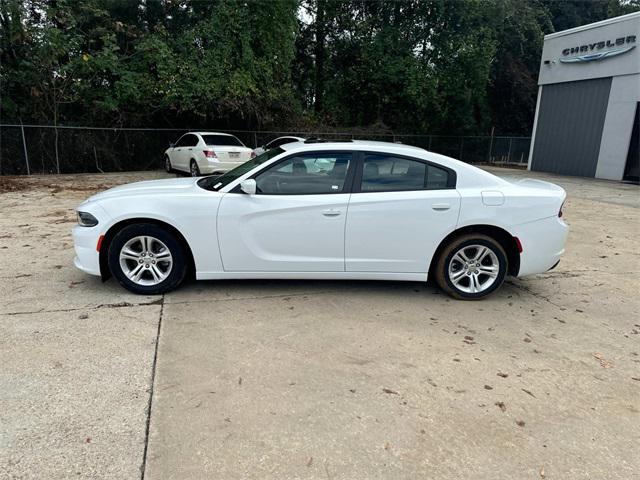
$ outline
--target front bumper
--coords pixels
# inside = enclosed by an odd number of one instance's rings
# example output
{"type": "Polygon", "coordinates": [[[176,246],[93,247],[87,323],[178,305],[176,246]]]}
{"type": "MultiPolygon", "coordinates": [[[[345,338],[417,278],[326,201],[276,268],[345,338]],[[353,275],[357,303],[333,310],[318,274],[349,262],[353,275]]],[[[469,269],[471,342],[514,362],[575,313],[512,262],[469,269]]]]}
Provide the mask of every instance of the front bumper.
{"type": "Polygon", "coordinates": [[[83,227],[78,225],[74,227],[72,233],[74,244],[75,253],[74,264],[77,268],[88,274],[100,276],[99,252],[97,250],[97,246],[100,236],[100,231],[99,227],[83,227]]]}

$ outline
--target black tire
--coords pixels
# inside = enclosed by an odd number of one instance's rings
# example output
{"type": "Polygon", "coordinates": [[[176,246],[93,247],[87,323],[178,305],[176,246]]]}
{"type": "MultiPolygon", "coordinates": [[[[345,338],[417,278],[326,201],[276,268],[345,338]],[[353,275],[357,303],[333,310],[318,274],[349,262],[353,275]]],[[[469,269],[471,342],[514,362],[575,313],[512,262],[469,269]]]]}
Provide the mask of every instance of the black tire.
{"type": "Polygon", "coordinates": [[[190,166],[190,173],[192,177],[197,177],[201,175],[198,164],[197,163],[194,159],[191,159],[190,166]]]}
{"type": "Polygon", "coordinates": [[[166,154],[165,156],[165,169],[167,173],[172,173],[173,171],[173,170],[170,159],[166,154]]]}
{"type": "MultiPolygon", "coordinates": [[[[466,234],[452,240],[442,251],[436,261],[434,274],[436,281],[441,289],[453,298],[463,300],[477,300],[485,298],[500,287],[504,281],[508,268],[508,259],[503,247],[494,239],[484,234],[466,234]],[[449,272],[453,260],[455,265],[461,263],[453,258],[461,249],[468,248],[471,252],[475,251],[472,247],[476,245],[486,247],[492,252],[493,256],[489,255],[492,265],[497,260],[497,274],[492,283],[482,290],[474,293],[463,290],[471,287],[473,273],[462,273],[462,269],[456,271],[461,273],[461,281],[468,285],[461,283],[457,285],[451,280],[449,272]],[[470,276],[466,280],[465,276],[470,276]]],[[[491,279],[490,274],[478,273],[481,267],[472,267],[480,279],[487,281],[491,279]]]]}
{"type": "MultiPolygon", "coordinates": [[[[184,248],[176,236],[160,226],[153,224],[141,223],[127,226],[117,233],[110,244],[108,252],[108,265],[112,275],[125,288],[134,293],[144,295],[153,295],[166,293],[178,287],[183,281],[187,273],[188,261],[184,248]],[[164,244],[169,251],[172,261],[172,265],[165,278],[161,282],[151,285],[142,285],[131,280],[124,271],[120,261],[120,255],[122,248],[131,240],[140,236],[151,237],[164,244]]],[[[144,275],[148,277],[150,273],[144,275]]]]}

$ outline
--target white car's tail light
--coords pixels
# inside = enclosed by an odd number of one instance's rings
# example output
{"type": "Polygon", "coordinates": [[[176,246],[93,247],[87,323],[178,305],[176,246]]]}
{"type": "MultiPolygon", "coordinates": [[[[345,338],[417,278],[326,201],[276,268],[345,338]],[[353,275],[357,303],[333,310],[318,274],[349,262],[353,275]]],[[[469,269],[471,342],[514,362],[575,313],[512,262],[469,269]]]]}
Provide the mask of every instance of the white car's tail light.
{"type": "Polygon", "coordinates": [[[252,159],[256,157],[256,152],[252,150],[250,155],[250,159],[252,159]]]}
{"type": "Polygon", "coordinates": [[[214,159],[218,157],[217,156],[213,150],[204,150],[203,153],[204,153],[206,158],[214,159]]]}

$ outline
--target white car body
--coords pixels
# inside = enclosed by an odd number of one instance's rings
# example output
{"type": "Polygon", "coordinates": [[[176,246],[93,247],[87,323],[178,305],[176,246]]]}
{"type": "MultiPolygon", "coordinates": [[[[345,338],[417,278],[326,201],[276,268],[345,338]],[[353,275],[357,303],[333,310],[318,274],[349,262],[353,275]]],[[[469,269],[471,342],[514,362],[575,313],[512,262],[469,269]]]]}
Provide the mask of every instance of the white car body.
{"type": "Polygon", "coordinates": [[[200,174],[224,173],[251,159],[255,156],[252,150],[244,145],[237,137],[226,133],[212,132],[187,132],[174,145],[165,150],[165,160],[169,159],[170,165],[166,170],[174,170],[191,173],[191,162],[196,162],[200,174]],[[206,139],[211,137],[223,140],[215,143],[207,142],[206,139]]]}
{"type": "Polygon", "coordinates": [[[553,184],[537,180],[508,181],[468,164],[415,147],[379,142],[354,141],[327,143],[290,143],[282,146],[280,154],[255,167],[217,191],[204,190],[193,177],[140,182],[116,187],[93,196],[79,206],[78,210],[92,214],[100,222],[94,227],[75,226],[73,233],[76,254],[75,265],[84,272],[94,275],[105,275],[100,245],[113,229],[127,223],[149,219],[179,233],[188,245],[198,279],[357,279],[426,281],[434,253],[451,235],[471,227],[491,228],[508,235],[522,250],[510,264],[510,274],[520,276],[545,272],[556,265],[564,251],[568,228],[559,214],[566,195],[563,189],[553,184]],[[374,152],[417,159],[455,172],[455,187],[429,190],[285,195],[248,195],[240,190],[240,183],[290,155],[323,152],[352,152],[354,157],[374,152]]]}
{"type": "Polygon", "coordinates": [[[290,136],[283,136],[274,139],[262,146],[254,149],[254,153],[257,155],[260,155],[266,151],[283,145],[289,143],[303,142],[306,140],[302,137],[290,136]]]}

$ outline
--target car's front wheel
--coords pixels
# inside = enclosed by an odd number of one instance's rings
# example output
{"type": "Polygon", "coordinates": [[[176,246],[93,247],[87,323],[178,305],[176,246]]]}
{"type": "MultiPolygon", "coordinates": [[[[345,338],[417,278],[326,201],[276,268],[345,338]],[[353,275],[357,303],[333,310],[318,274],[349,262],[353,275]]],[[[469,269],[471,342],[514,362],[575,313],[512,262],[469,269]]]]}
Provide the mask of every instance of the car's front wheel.
{"type": "Polygon", "coordinates": [[[187,258],[182,246],[172,233],[155,224],[134,224],[126,227],[116,234],[109,247],[108,254],[108,263],[110,271],[120,284],[133,293],[149,295],[165,293],[179,286],[184,279],[187,271],[187,258]]]}
{"type": "Polygon", "coordinates": [[[496,240],[486,235],[480,234],[468,234],[456,238],[443,249],[437,261],[435,273],[436,281],[445,292],[457,299],[474,300],[484,298],[500,287],[506,276],[508,259],[503,248],[496,240]]]}

